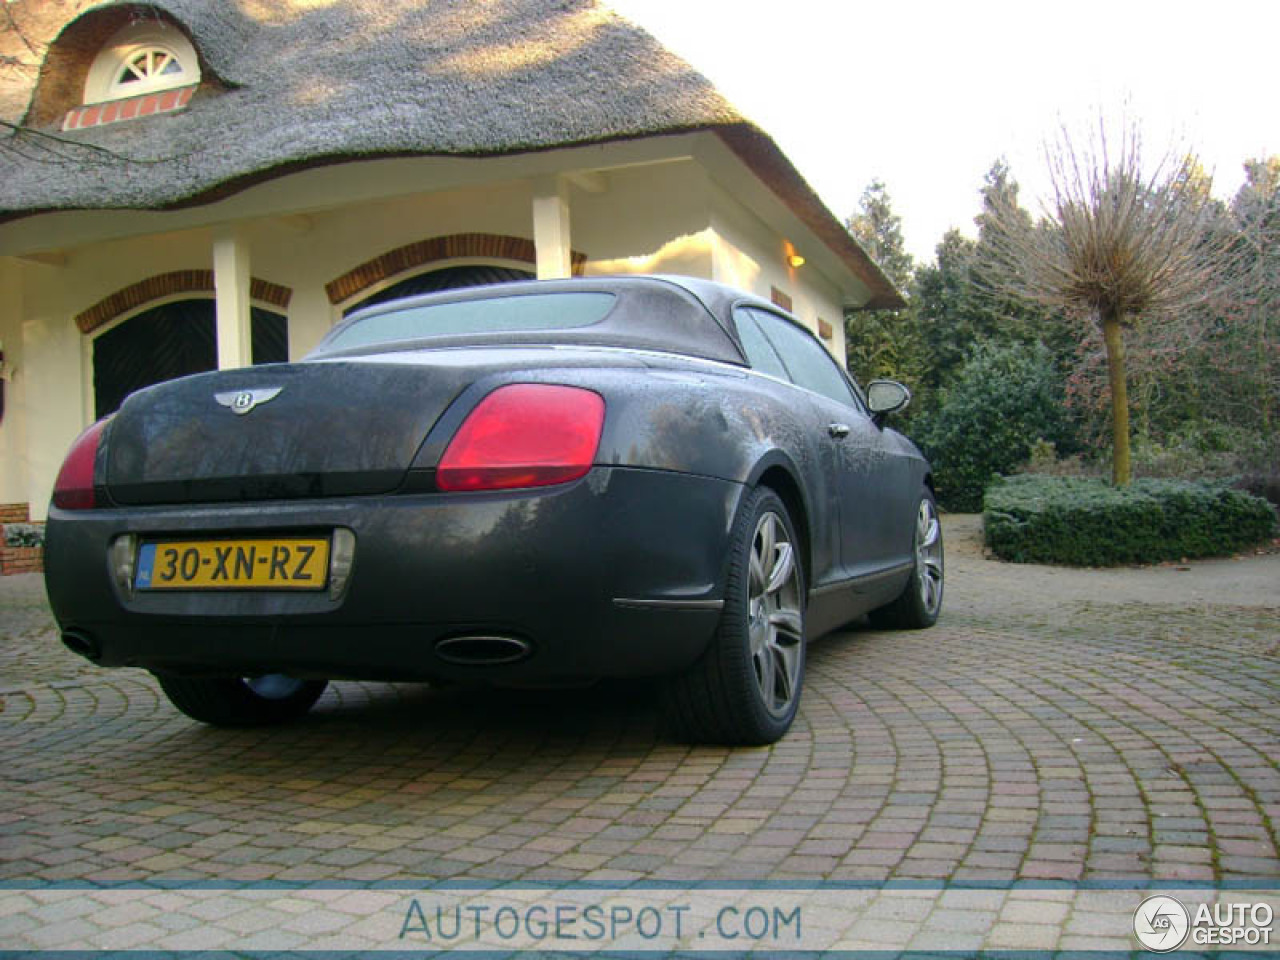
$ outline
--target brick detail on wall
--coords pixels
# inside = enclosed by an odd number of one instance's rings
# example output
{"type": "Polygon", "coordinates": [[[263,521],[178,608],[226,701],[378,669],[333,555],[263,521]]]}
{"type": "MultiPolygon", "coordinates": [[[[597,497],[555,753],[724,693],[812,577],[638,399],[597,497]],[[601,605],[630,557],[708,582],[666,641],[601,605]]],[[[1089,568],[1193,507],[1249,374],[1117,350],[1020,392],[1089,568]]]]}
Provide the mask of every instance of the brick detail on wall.
{"type": "Polygon", "coordinates": [[[6,576],[27,573],[38,573],[43,571],[43,552],[41,547],[8,547],[0,543],[0,576],[6,576]]]}
{"type": "MultiPolygon", "coordinates": [[[[118,317],[151,301],[183,293],[215,293],[213,270],[186,270],[161,274],[128,286],[105,298],[76,317],[75,322],[80,332],[87,334],[118,317]]],[[[292,289],[252,277],[250,291],[251,299],[286,310],[292,297],[292,289]]]]}
{"type": "Polygon", "coordinates": [[[792,298],[777,287],[771,287],[770,298],[772,303],[786,311],[791,312],[793,305],[792,298]]]}
{"type": "Polygon", "coordinates": [[[29,505],[25,503],[20,504],[0,504],[0,524],[11,523],[25,523],[29,522],[29,505]]]}
{"type": "Polygon", "coordinates": [[[62,127],[63,131],[69,131],[104,125],[151,115],[173,112],[184,109],[189,103],[197,85],[191,85],[125,99],[81,106],[71,109],[65,116],[62,127]]]}
{"type": "MultiPolygon", "coordinates": [[[[512,236],[481,233],[462,233],[431,238],[393,249],[360,265],[326,284],[326,292],[331,303],[337,304],[352,298],[375,284],[431,263],[460,258],[482,258],[536,264],[536,249],[532,240],[512,236]]],[[[572,272],[580,276],[587,260],[587,254],[575,251],[571,254],[572,272]]]]}

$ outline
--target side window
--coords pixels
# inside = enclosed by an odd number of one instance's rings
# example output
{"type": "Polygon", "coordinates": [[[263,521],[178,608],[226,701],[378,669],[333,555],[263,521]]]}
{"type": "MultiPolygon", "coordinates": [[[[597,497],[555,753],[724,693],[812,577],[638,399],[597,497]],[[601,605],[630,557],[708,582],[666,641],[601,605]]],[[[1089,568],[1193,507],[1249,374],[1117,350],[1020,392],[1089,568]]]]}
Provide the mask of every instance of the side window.
{"type": "Polygon", "coordinates": [[[780,317],[763,311],[751,310],[762,330],[781,358],[794,383],[848,406],[857,406],[849,384],[828,352],[814,339],[796,326],[780,317]]]}
{"type": "Polygon", "coordinates": [[[761,331],[751,311],[745,310],[736,310],[734,317],[740,339],[748,360],[753,369],[786,381],[791,379],[774,349],[761,331]]]}

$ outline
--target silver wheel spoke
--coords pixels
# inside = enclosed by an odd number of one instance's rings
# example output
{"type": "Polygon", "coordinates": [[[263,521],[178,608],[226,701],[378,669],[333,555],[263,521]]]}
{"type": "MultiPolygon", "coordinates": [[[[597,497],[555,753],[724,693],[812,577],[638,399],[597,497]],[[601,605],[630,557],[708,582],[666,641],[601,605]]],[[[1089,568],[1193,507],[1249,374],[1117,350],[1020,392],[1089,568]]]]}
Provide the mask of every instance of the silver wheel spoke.
{"type": "MultiPolygon", "coordinates": [[[[766,514],[756,532],[754,556],[762,572],[772,570],[776,539],[776,524],[773,514],[766,514]]],[[[767,577],[761,578],[767,583],[767,577]]]]}
{"type": "Polygon", "coordinates": [[[802,619],[797,611],[789,609],[779,609],[770,616],[770,622],[778,631],[786,634],[797,641],[802,636],[803,628],[802,619]]]}
{"type": "Polygon", "coordinates": [[[783,646],[775,645],[772,649],[777,659],[779,668],[777,672],[778,687],[776,691],[779,706],[784,706],[790,703],[795,694],[794,685],[798,674],[799,664],[799,651],[797,646],[793,645],[783,646]]]}
{"type": "Polygon", "coordinates": [[[794,553],[791,543],[783,542],[776,545],[776,556],[773,562],[772,569],[765,592],[772,594],[780,590],[792,576],[794,565],[794,553]]]}
{"type": "Polygon", "coordinates": [[[926,608],[932,610],[938,599],[939,589],[941,580],[939,574],[932,572],[926,572],[924,579],[923,585],[925,593],[924,597],[926,608]]]}
{"type": "Polygon", "coordinates": [[[754,656],[758,686],[765,696],[767,706],[773,707],[773,693],[776,681],[775,677],[776,667],[771,646],[767,644],[754,656]]]}

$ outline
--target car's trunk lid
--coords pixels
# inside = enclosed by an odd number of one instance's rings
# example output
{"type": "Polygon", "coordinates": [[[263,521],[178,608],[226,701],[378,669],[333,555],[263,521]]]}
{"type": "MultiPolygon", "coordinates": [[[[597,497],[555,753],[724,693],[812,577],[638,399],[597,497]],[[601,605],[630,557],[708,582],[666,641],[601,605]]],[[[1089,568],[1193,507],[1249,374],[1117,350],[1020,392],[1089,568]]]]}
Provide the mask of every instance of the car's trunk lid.
{"type": "Polygon", "coordinates": [[[451,401],[473,380],[476,372],[449,365],[373,363],[355,361],[274,365],[205,374],[160,384],[130,396],[115,416],[108,435],[106,483],[110,497],[121,505],[254,500],[386,493],[398,487],[429,430],[451,401]]]}

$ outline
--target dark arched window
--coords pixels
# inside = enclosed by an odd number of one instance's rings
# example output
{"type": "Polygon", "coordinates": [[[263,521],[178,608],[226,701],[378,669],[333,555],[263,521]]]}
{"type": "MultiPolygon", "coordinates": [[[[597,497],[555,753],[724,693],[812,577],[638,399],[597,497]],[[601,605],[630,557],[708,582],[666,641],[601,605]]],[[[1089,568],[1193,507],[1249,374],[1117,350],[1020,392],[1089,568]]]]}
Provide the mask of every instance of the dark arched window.
{"type": "MultiPolygon", "coordinates": [[[[217,369],[216,302],[210,299],[190,299],[160,305],[136,314],[93,340],[93,368],[96,417],[101,417],[115,411],[129,394],[149,385],[182,376],[217,369]]],[[[282,315],[255,306],[252,310],[252,356],[254,364],[286,361],[288,357],[287,319],[282,315]]]]}

